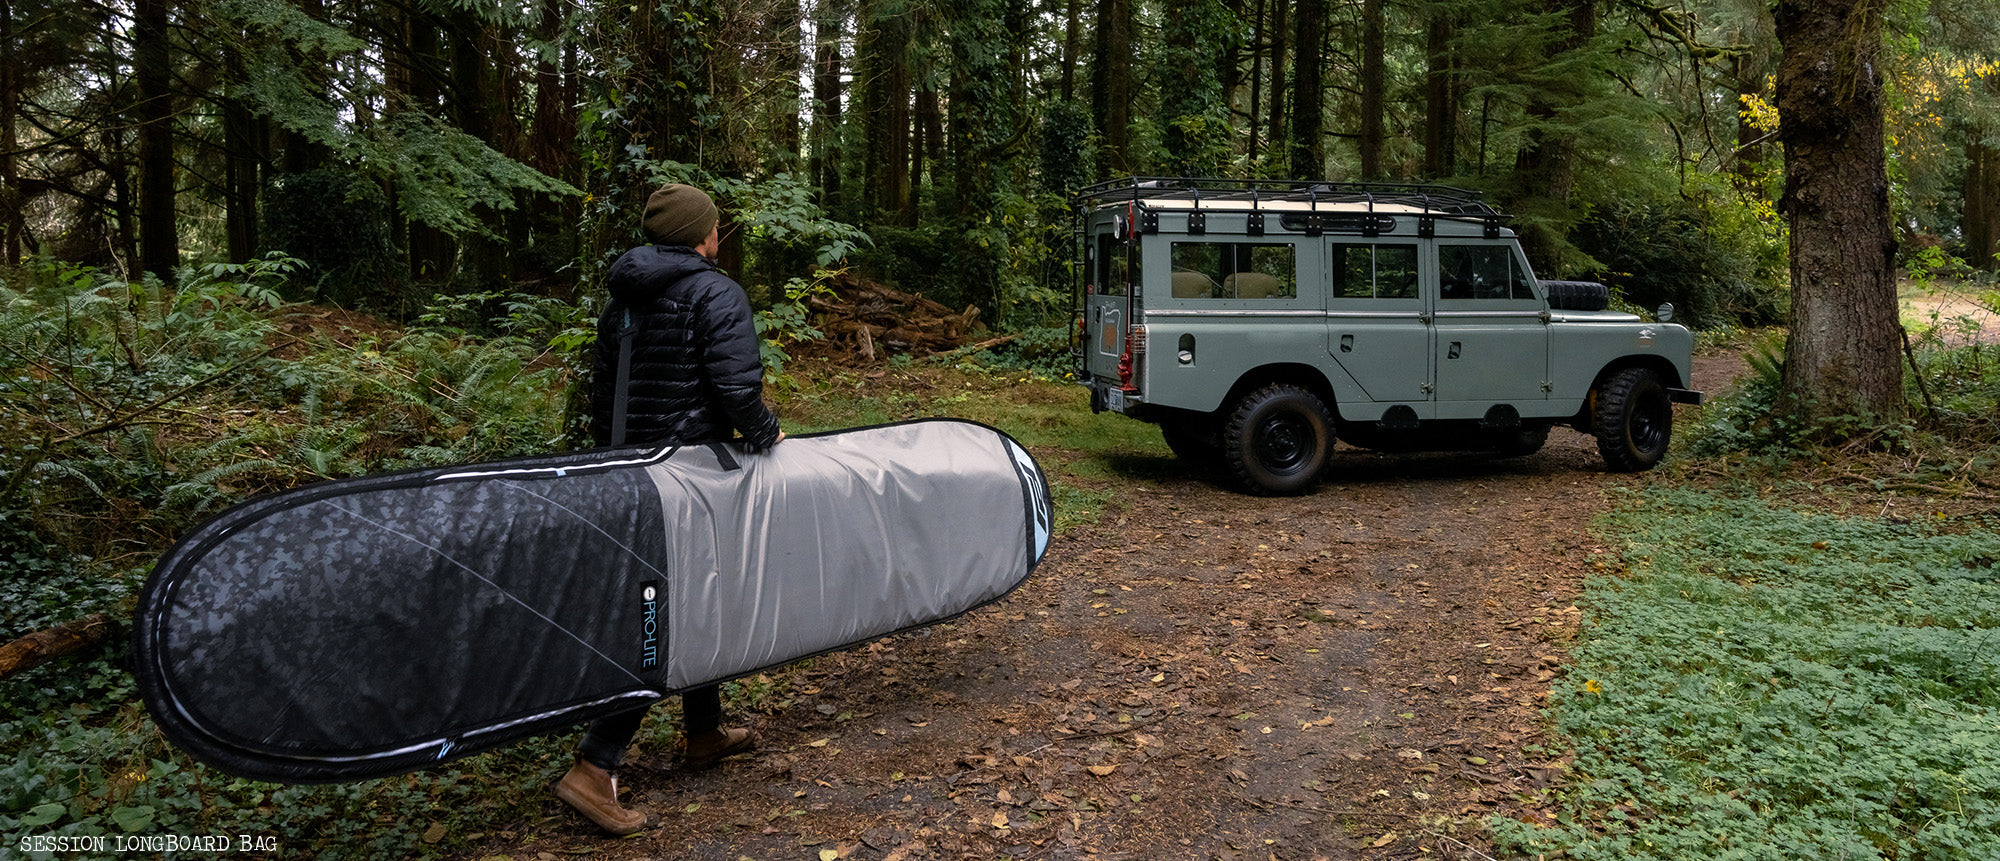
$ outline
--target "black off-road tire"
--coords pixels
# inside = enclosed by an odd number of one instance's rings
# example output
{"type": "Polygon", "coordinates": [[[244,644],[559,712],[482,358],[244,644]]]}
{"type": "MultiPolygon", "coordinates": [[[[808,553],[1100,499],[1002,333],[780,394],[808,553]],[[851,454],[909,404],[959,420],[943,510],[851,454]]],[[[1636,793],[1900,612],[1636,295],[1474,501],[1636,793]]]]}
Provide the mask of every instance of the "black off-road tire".
{"type": "Polygon", "coordinates": [[[1665,386],[1653,370],[1635,367],[1619,371],[1602,382],[1595,393],[1593,428],[1601,454],[1611,472],[1631,473],[1649,470],[1665,456],[1671,440],[1673,417],[1671,399],[1665,386]]]}
{"type": "Polygon", "coordinates": [[[1232,474],[1251,492],[1268,495],[1293,495],[1310,489],[1327,463],[1335,438],[1333,421],[1324,401],[1305,389],[1286,384],[1272,384],[1246,395],[1237,404],[1225,424],[1222,432],[1223,459],[1232,474]]]}

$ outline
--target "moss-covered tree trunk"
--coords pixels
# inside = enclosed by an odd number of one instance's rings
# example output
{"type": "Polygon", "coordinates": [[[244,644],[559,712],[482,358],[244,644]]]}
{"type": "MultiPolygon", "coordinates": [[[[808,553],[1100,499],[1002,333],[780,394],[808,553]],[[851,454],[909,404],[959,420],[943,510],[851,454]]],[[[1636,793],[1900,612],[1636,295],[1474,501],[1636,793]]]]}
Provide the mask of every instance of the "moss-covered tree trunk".
{"type": "Polygon", "coordinates": [[[1838,417],[1860,417],[1864,421],[1839,424],[1840,432],[1860,434],[1877,422],[1898,419],[1905,411],[1892,261],[1894,246],[1888,207],[1881,53],[1884,0],[1779,0],[1774,14],[1782,52],[1776,86],[1787,182],[1779,205],[1790,225],[1792,300],[1789,341],[1781,387],[1783,406],[1795,418],[1814,425],[1838,417]]]}

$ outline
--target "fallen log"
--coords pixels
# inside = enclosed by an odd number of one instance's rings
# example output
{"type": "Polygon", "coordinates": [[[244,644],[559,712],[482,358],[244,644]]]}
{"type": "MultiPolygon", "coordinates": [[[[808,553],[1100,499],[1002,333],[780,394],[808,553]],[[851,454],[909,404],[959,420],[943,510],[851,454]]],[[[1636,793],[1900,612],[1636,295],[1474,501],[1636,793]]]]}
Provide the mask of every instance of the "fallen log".
{"type": "Polygon", "coordinates": [[[110,637],[114,627],[103,614],[96,614],[54,627],[31,633],[0,647],[0,678],[4,678],[40,665],[55,658],[80,652],[102,643],[110,637]]]}
{"type": "Polygon", "coordinates": [[[938,361],[949,360],[960,356],[974,353],[1014,341],[1018,337],[1016,333],[993,338],[947,351],[934,353],[924,358],[928,361],[938,361]]]}

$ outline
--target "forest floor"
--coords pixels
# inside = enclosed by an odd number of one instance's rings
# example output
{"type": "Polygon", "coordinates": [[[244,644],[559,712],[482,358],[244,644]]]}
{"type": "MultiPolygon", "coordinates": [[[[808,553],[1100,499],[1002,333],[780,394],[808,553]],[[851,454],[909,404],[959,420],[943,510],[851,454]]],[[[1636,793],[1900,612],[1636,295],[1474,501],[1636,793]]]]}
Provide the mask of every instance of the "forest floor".
{"type": "MultiPolygon", "coordinates": [[[[1483,823],[1494,814],[1534,821],[1545,814],[1537,801],[1565,764],[1547,751],[1542,708],[1580,622],[1573,600],[1605,550],[1587,529],[1611,485],[1648,480],[1604,473],[1590,437],[1559,429],[1541,453],[1513,460],[1474,455],[1384,456],[1341,447],[1327,480],[1311,495],[1274,499],[1245,496],[1160,458],[1134,457],[1114,470],[1127,489],[1098,523],[1063,534],[1025,585],[1002,601],[953,622],[817,659],[774,676],[767,708],[736,717],[762,734],[762,746],[703,773],[680,769],[667,750],[638,749],[620,776],[625,800],[654,815],[647,831],[611,840],[552,798],[520,830],[489,834],[467,858],[756,859],[1366,859],[1491,857],[1483,823]]],[[[1714,391],[1737,372],[1733,355],[1698,360],[1697,382],[1714,391]]],[[[1036,451],[1046,467],[1060,469],[1064,451],[1036,451]]],[[[660,707],[652,720],[674,723],[674,708],[660,707]]]]}

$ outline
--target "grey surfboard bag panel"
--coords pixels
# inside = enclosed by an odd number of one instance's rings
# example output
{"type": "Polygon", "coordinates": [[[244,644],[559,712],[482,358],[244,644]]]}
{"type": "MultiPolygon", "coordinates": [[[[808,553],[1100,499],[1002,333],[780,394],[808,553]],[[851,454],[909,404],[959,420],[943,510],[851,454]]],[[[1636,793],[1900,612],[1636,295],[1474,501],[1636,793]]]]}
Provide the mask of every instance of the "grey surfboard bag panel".
{"type": "Polygon", "coordinates": [[[726,446],[628,447],[326,482],[241,503],[184,537],[160,560],[141,595],[134,627],[136,676],[150,711],[167,738],[198,759],[236,776],[280,782],[333,782],[404,773],[656,701],[671,694],[943,621],[998,600],[1023,582],[1047,550],[1052,526],[1051,496],[1043,474],[1025,449],[998,429],[959,420],[929,420],[797,437],[757,455],[726,446]]]}

